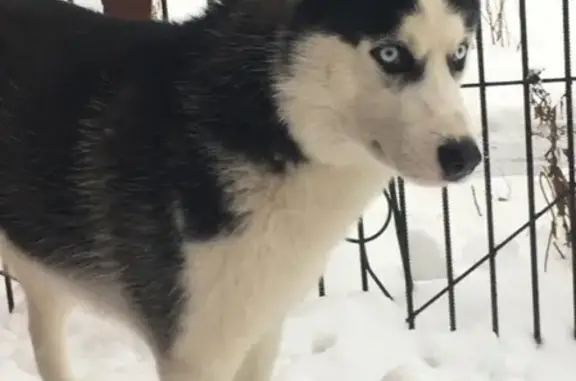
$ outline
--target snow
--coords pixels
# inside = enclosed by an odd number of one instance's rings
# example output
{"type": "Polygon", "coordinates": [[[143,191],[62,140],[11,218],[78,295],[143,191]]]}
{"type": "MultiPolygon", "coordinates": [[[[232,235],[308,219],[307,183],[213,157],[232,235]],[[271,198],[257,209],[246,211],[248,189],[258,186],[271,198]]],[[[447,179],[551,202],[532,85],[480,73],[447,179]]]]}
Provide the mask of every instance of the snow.
{"type": "MultiPolygon", "coordinates": [[[[409,330],[405,324],[406,306],[402,268],[393,223],[382,236],[367,245],[372,267],[396,300],[390,302],[370,284],[372,292],[361,292],[358,246],[344,241],[334,249],[325,273],[327,298],[318,298],[315,289],[290,315],[286,322],[284,338],[273,381],[549,381],[571,381],[576,373],[571,262],[553,253],[544,272],[544,254],[550,227],[550,217],[546,215],[536,223],[540,290],[539,296],[543,344],[537,346],[533,339],[532,289],[528,233],[524,232],[502,249],[496,257],[500,332],[498,337],[491,331],[490,282],[489,265],[485,264],[455,287],[457,331],[450,332],[448,296],[443,296],[416,319],[416,330],[409,330]]],[[[521,86],[493,87],[487,91],[493,176],[495,239],[498,244],[528,220],[524,119],[521,86]]],[[[114,323],[85,310],[77,310],[71,316],[68,329],[69,353],[78,381],[115,380],[157,381],[151,356],[141,341],[114,323]]],[[[415,284],[414,300],[417,308],[447,285],[440,190],[407,185],[409,241],[415,284]]],[[[449,188],[454,273],[458,276],[488,252],[483,174],[480,169],[467,183],[449,188]],[[478,212],[473,200],[473,188],[481,206],[478,212]]],[[[527,0],[530,68],[545,68],[546,77],[563,77],[561,0],[527,0]]],[[[4,308],[4,295],[0,291],[0,380],[21,381],[38,381],[26,327],[26,304],[20,288],[16,285],[17,310],[10,316],[4,308]]],[[[500,47],[490,44],[487,27],[484,31],[487,81],[521,79],[521,57],[518,48],[518,0],[507,0],[506,12],[510,34],[510,46],[500,47]]],[[[382,225],[387,213],[386,201],[380,197],[366,212],[364,219],[367,236],[382,225]]],[[[202,10],[202,1],[169,0],[171,17],[179,21],[202,10]]],[[[465,100],[476,123],[480,124],[478,89],[465,89],[465,100]]],[[[464,82],[477,82],[476,52],[474,49],[464,82]]],[[[534,139],[536,156],[535,171],[539,171],[545,146],[541,140],[534,139]]],[[[565,88],[564,83],[545,85],[557,100],[565,88]]],[[[536,209],[542,208],[546,202],[536,186],[536,209]]],[[[81,0],[80,4],[98,9],[101,5],[93,0],[81,0]]],[[[576,24],[572,21],[572,44],[576,45],[576,24]]],[[[575,59],[571,69],[576,73],[575,59]]],[[[352,227],[349,236],[356,235],[352,227]]]]}

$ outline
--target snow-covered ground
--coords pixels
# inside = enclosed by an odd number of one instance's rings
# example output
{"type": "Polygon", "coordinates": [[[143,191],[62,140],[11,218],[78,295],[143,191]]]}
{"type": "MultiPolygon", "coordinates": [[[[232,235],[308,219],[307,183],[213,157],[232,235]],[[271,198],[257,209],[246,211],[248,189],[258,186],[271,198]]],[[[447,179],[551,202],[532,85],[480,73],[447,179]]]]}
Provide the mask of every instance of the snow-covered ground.
{"type": "MultiPolygon", "coordinates": [[[[369,245],[369,256],[376,273],[395,297],[394,303],[378,292],[360,293],[360,268],[357,245],[344,242],[335,248],[325,274],[328,297],[319,299],[313,289],[305,302],[293,311],[285,326],[285,336],[274,381],[572,381],[576,372],[576,342],[573,338],[572,274],[569,261],[552,254],[546,272],[543,268],[550,219],[547,215],[537,223],[543,344],[537,348],[533,340],[529,237],[525,232],[501,250],[497,258],[500,338],[491,333],[489,272],[486,264],[456,287],[456,315],[458,330],[450,333],[447,297],[443,297],[420,315],[416,321],[417,329],[410,332],[405,323],[404,285],[398,247],[393,226],[369,245]]],[[[528,220],[522,87],[510,86],[488,89],[488,102],[494,194],[494,219],[497,244],[528,220]]],[[[150,355],[140,341],[120,327],[79,309],[71,317],[69,327],[70,354],[79,380],[88,381],[104,380],[119,381],[132,380],[157,381],[150,355]]],[[[415,305],[421,305],[446,285],[446,272],[440,191],[407,185],[407,196],[410,249],[415,280],[415,305]]],[[[461,273],[488,252],[482,170],[466,184],[450,187],[452,239],[455,273],[461,273]],[[472,185],[479,199],[480,211],[476,208],[472,195],[472,185]]],[[[563,77],[561,0],[527,0],[530,68],[546,68],[545,77],[563,77]]],[[[0,291],[0,381],[38,381],[26,329],[26,305],[20,289],[16,286],[17,308],[12,316],[4,310],[4,295],[0,291]]],[[[507,0],[510,47],[492,47],[485,28],[487,81],[521,79],[521,57],[518,49],[518,0],[507,0]]],[[[380,228],[387,211],[385,199],[378,199],[365,213],[367,234],[380,228]]],[[[169,0],[171,17],[180,20],[200,9],[203,2],[196,0],[169,0]]],[[[475,120],[480,124],[478,89],[465,89],[465,99],[475,120]]],[[[478,74],[474,50],[465,81],[476,82],[478,74]]],[[[535,139],[536,171],[540,167],[545,146],[541,140],[535,139]]],[[[576,4],[572,1],[572,43],[576,53],[576,4]]],[[[565,84],[545,86],[557,100],[563,92],[565,84]]],[[[546,204],[537,187],[537,210],[546,204]]],[[[82,5],[100,8],[94,0],[81,0],[82,5]]],[[[576,58],[572,70],[576,74],[576,58]]]]}

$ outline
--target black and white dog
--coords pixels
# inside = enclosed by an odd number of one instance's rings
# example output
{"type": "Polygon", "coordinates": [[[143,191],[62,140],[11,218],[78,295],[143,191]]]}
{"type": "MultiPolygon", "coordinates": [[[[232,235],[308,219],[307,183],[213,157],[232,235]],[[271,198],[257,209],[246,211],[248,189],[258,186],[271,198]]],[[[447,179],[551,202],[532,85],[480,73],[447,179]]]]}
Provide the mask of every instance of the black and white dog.
{"type": "Polygon", "coordinates": [[[66,357],[63,325],[66,313],[75,301],[86,302],[127,324],[143,337],[155,355],[160,381],[268,381],[284,316],[316,283],[331,249],[394,174],[433,187],[465,179],[481,161],[458,85],[479,16],[479,0],[233,0],[214,2],[203,15],[182,24],[117,20],[58,1],[0,0],[0,254],[21,282],[29,303],[29,328],[39,372],[44,381],[72,381],[66,357]]]}

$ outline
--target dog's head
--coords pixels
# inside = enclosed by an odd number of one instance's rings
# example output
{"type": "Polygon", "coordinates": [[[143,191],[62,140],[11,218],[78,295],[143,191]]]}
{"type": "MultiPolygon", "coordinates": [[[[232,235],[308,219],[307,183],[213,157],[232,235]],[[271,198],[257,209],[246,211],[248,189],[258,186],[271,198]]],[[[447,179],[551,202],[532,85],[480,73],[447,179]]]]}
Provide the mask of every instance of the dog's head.
{"type": "Polygon", "coordinates": [[[294,0],[283,40],[283,54],[278,60],[277,94],[280,111],[290,126],[291,131],[310,157],[331,165],[373,165],[377,162],[396,171],[400,175],[423,184],[439,185],[465,178],[480,163],[481,155],[472,135],[469,118],[462,99],[459,83],[479,16],[479,0],[294,0]]]}

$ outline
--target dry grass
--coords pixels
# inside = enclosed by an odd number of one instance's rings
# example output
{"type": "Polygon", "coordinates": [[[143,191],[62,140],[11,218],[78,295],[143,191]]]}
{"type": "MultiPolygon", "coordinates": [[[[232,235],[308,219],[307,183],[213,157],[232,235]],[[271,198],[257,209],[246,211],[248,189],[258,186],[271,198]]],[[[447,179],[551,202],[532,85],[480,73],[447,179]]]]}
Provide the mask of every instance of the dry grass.
{"type": "Polygon", "coordinates": [[[571,238],[570,213],[575,211],[569,210],[568,199],[570,187],[562,168],[567,164],[568,152],[563,146],[568,130],[566,124],[561,121],[561,117],[564,113],[565,103],[565,95],[555,102],[549,92],[544,87],[540,76],[541,72],[533,72],[530,79],[534,83],[530,86],[531,106],[537,124],[533,132],[533,136],[544,140],[549,144],[544,157],[546,164],[541,167],[538,178],[540,189],[548,204],[561,195],[567,195],[559,199],[550,211],[551,215],[550,233],[548,239],[545,258],[545,270],[552,249],[562,258],[566,258],[565,252],[571,248],[571,238]]]}

